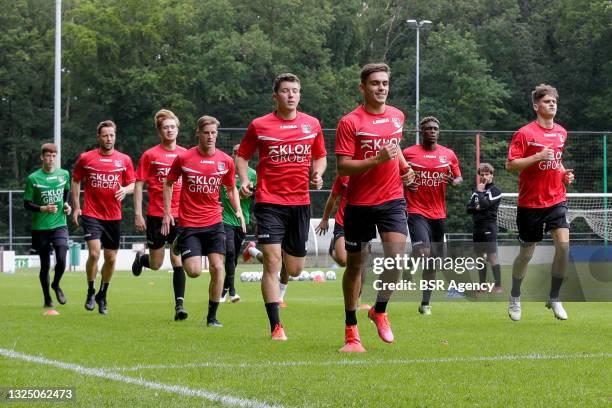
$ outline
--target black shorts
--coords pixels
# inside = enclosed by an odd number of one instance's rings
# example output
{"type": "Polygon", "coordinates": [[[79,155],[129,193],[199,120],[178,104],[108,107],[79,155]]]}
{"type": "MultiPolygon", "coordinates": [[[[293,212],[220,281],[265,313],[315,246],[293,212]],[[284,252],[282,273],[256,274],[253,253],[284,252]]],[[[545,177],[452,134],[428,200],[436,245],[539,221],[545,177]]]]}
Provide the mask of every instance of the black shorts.
{"type": "Polygon", "coordinates": [[[366,243],[376,237],[376,227],[380,233],[391,232],[397,232],[408,236],[406,224],[406,203],[404,199],[399,199],[372,206],[346,205],[344,218],[345,240],[345,247],[348,252],[357,252],[361,251],[362,243],[366,243]]]}
{"type": "Polygon", "coordinates": [[[120,247],[121,224],[121,220],[102,220],[87,216],[82,216],[82,225],[84,233],[84,241],[96,240],[100,240],[103,248],[111,250],[116,250],[120,247]]]}
{"type": "Polygon", "coordinates": [[[69,235],[67,225],[49,230],[31,230],[32,240],[32,248],[31,253],[35,254],[43,252],[43,251],[50,252],[53,247],[68,247],[68,243],[69,235]]]}
{"type": "Polygon", "coordinates": [[[196,256],[204,256],[215,253],[225,254],[225,231],[222,222],[205,227],[178,227],[176,243],[176,247],[180,251],[182,260],[196,256]]]}
{"type": "Polygon", "coordinates": [[[290,255],[297,257],[302,257],[306,256],[306,244],[308,239],[310,224],[310,205],[303,205],[293,206],[263,203],[256,203],[254,209],[257,225],[257,235],[258,243],[263,244],[281,244],[282,249],[290,255]]]}
{"type": "Polygon", "coordinates": [[[343,225],[339,224],[340,223],[335,222],[333,233],[333,237],[330,242],[329,250],[328,251],[330,256],[332,256],[332,254],[335,249],[335,245],[338,239],[345,236],[344,228],[343,225]]]}
{"type": "Polygon", "coordinates": [[[408,214],[408,227],[413,248],[423,247],[432,249],[430,254],[433,256],[441,255],[444,242],[445,226],[445,219],[433,219],[427,218],[420,214],[408,214]]]}
{"type": "Polygon", "coordinates": [[[154,250],[162,248],[166,243],[171,244],[176,239],[177,228],[180,224],[178,218],[175,218],[175,225],[171,225],[169,234],[165,236],[161,234],[161,229],[163,218],[164,217],[152,216],[147,215],[146,226],[146,230],[147,248],[154,250]]]}
{"type": "Polygon", "coordinates": [[[476,225],[474,227],[473,236],[474,248],[474,252],[478,254],[492,254],[497,252],[497,237],[498,229],[497,224],[493,223],[486,223],[488,224],[476,225]]]}
{"type": "Polygon", "coordinates": [[[562,202],[547,208],[530,208],[518,207],[516,219],[519,233],[519,240],[523,243],[535,243],[541,241],[544,233],[554,229],[563,228],[569,228],[568,211],[566,202],[562,202]]]}

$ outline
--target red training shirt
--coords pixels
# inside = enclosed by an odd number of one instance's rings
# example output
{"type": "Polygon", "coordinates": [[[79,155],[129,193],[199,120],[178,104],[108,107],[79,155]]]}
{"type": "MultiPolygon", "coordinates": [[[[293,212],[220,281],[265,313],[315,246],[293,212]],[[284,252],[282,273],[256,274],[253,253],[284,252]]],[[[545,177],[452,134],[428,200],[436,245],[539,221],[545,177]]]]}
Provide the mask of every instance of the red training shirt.
{"type": "Polygon", "coordinates": [[[325,157],[327,153],[325,148],[323,134],[319,121],[315,118],[299,111],[293,120],[284,120],[273,112],[264,116],[257,118],[251,122],[241,143],[237,154],[248,161],[258,149],[259,161],[256,167],[257,175],[256,202],[286,205],[305,205],[310,204],[309,188],[311,160],[325,157]]]}
{"type": "Polygon", "coordinates": [[[413,192],[406,188],[407,209],[409,213],[419,214],[430,219],[446,219],[446,209],[445,196],[447,183],[442,180],[450,172],[454,178],[461,176],[458,160],[453,150],[438,144],[434,150],[427,150],[420,144],[404,149],[403,153],[406,160],[415,172],[415,182],[417,186],[417,191],[413,192]]]}
{"type": "Polygon", "coordinates": [[[205,155],[200,152],[197,145],[181,154],[175,159],[167,176],[167,180],[176,182],[181,176],[183,181],[180,198],[179,209],[180,227],[205,227],[222,222],[222,207],[220,201],[220,188],[222,183],[229,189],[235,186],[235,169],[233,159],[216,147],[214,155],[205,155]]]}
{"type": "Polygon", "coordinates": [[[519,129],[513,136],[508,153],[508,161],[528,157],[540,151],[547,146],[552,144],[551,148],[554,150],[555,159],[551,161],[542,161],[522,170],[519,175],[519,183],[518,206],[529,208],[547,208],[566,200],[566,189],[563,182],[564,176],[562,169],[562,155],[567,138],[567,130],[555,123],[552,129],[547,129],[540,126],[536,120],[519,129]]]}
{"type": "MultiPolygon", "coordinates": [[[[361,160],[375,156],[386,144],[391,143],[398,145],[401,141],[404,121],[404,114],[394,106],[386,105],[384,114],[370,114],[362,105],[343,117],[337,126],[335,154],[339,156],[348,156],[356,160],[361,160]]],[[[347,203],[353,205],[378,205],[393,200],[403,198],[403,186],[399,170],[397,158],[378,165],[362,173],[350,176],[347,194],[347,203]]]]}
{"type": "Polygon", "coordinates": [[[120,187],[129,185],[135,181],[135,176],[132,161],[130,157],[116,150],[111,155],[101,155],[99,149],[95,149],[82,153],[78,158],[73,171],[73,181],[84,182],[84,206],[82,211],[83,215],[102,220],[121,220],[122,216],[121,209],[122,203],[113,196],[120,187]]]}
{"type": "MultiPolygon", "coordinates": [[[[136,174],[136,180],[147,183],[148,197],[147,215],[152,216],[163,217],[163,184],[174,160],[180,154],[188,150],[183,147],[177,145],[175,150],[167,150],[160,144],[145,151],[141,156],[136,174]]],[[[171,213],[173,217],[178,217],[178,209],[182,179],[180,178],[173,184],[173,193],[171,207],[171,213]]]]}

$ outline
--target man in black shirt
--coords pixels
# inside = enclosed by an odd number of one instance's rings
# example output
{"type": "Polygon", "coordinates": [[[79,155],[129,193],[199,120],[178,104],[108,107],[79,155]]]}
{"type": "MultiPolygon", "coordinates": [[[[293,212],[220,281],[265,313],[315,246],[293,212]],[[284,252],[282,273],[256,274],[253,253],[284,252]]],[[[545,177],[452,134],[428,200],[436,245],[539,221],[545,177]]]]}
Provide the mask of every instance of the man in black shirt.
{"type": "MultiPolygon", "coordinates": [[[[493,182],[494,167],[488,163],[481,163],[478,169],[479,180],[476,189],[473,193],[467,206],[467,212],[473,215],[473,234],[474,248],[477,256],[485,255],[492,268],[495,284],[493,289],[493,293],[502,293],[500,267],[497,254],[497,231],[498,233],[497,220],[498,209],[501,199],[502,192],[493,182]]],[[[486,283],[487,264],[485,263],[482,269],[479,270],[479,279],[480,283],[486,283]]]]}

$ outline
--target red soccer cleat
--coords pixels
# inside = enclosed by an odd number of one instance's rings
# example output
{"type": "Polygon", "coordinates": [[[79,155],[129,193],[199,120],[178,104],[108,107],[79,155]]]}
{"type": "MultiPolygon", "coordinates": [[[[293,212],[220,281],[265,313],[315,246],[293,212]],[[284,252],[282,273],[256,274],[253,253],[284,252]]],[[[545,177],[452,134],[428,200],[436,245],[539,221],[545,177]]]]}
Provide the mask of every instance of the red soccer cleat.
{"type": "Polygon", "coordinates": [[[368,313],[368,318],[376,325],[378,332],[379,337],[385,342],[390,343],[394,342],[394,337],[387,317],[387,313],[376,313],[375,308],[371,308],[368,313]]]}
{"type": "Polygon", "coordinates": [[[287,341],[287,337],[284,332],[284,330],[281,324],[277,323],[274,328],[274,329],[271,334],[271,339],[277,341],[287,341]]]}
{"type": "Polygon", "coordinates": [[[256,247],[256,243],[254,241],[250,241],[246,246],[242,254],[244,263],[245,262],[248,262],[252,257],[253,256],[249,253],[249,249],[252,248],[256,247]]]}
{"type": "Polygon", "coordinates": [[[345,345],[339,349],[339,352],[365,352],[366,350],[361,343],[357,325],[345,326],[345,345]]]}

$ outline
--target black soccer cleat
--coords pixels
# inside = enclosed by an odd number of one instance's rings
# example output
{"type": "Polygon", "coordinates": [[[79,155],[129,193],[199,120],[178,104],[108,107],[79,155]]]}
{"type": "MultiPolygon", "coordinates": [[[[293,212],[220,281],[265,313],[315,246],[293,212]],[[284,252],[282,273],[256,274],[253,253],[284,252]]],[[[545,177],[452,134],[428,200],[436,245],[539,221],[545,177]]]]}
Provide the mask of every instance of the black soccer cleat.
{"type": "Polygon", "coordinates": [[[89,311],[93,311],[95,307],[95,292],[88,292],[86,299],[85,306],[84,304],[85,309],[89,311]]]}
{"type": "Polygon", "coordinates": [[[105,315],[107,314],[107,303],[105,298],[98,293],[98,294],[95,295],[95,301],[98,305],[98,309],[100,314],[105,315]]]}
{"type": "Polygon", "coordinates": [[[220,328],[224,325],[215,318],[211,319],[207,319],[207,327],[213,327],[220,328]]]}
{"type": "Polygon", "coordinates": [[[188,318],[188,312],[184,309],[182,304],[180,304],[175,307],[175,313],[174,320],[176,321],[180,321],[184,320],[188,318]]]}
{"type": "Polygon", "coordinates": [[[140,261],[140,258],[142,254],[139,250],[136,254],[135,258],[132,265],[132,272],[134,276],[138,276],[142,273],[143,267],[143,266],[140,261]]]}
{"type": "Polygon", "coordinates": [[[66,304],[67,301],[65,296],[62,290],[59,286],[54,287],[52,284],[51,287],[54,291],[57,299],[59,303],[63,305],[66,304]]]}

